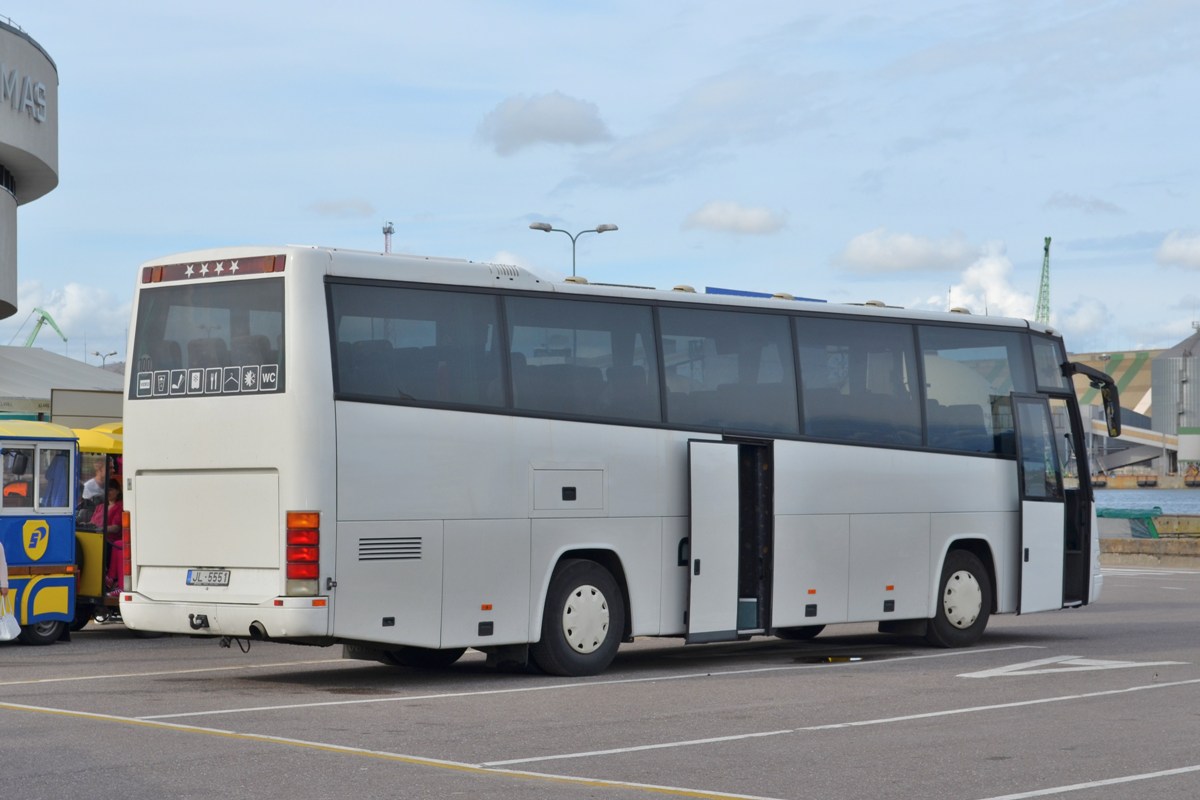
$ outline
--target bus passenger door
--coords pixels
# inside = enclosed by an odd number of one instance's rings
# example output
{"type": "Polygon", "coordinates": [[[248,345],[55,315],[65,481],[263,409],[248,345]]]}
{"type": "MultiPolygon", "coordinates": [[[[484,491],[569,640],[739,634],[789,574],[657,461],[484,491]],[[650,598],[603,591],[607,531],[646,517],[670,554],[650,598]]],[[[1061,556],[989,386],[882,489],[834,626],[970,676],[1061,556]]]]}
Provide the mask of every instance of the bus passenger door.
{"type": "Polygon", "coordinates": [[[1014,394],[1012,398],[1016,427],[1021,536],[1020,543],[1021,574],[1018,614],[1062,608],[1064,604],[1064,568],[1066,505],[1061,464],[1048,401],[1044,397],[1014,394]]]}
{"type": "Polygon", "coordinates": [[[689,586],[686,643],[697,643],[735,640],[737,636],[739,547],[739,447],[737,443],[711,440],[690,440],[688,444],[690,497],[689,586]]]}
{"type": "Polygon", "coordinates": [[[1093,563],[1091,517],[1091,496],[1090,477],[1083,425],[1077,407],[1062,398],[1050,398],[1050,405],[1063,472],[1066,477],[1064,488],[1065,504],[1064,584],[1063,601],[1064,606],[1086,605],[1090,598],[1093,563]],[[1069,479],[1075,475],[1074,483],[1069,479]]]}

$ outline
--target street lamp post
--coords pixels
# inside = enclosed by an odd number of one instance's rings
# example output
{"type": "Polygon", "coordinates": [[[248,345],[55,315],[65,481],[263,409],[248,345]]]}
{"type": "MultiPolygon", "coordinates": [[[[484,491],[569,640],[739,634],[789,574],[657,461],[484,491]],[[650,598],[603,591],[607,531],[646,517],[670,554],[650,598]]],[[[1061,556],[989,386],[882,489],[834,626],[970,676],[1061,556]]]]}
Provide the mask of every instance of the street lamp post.
{"type": "Polygon", "coordinates": [[[552,227],[549,223],[543,222],[534,222],[529,225],[529,229],[547,232],[552,232],[556,231],[566,234],[571,239],[572,245],[572,276],[576,276],[576,241],[578,237],[585,233],[593,232],[598,234],[618,230],[618,226],[614,224],[602,224],[592,229],[588,229],[572,234],[569,231],[552,227]]]}
{"type": "Polygon", "coordinates": [[[102,368],[106,367],[106,358],[117,355],[117,351],[113,351],[106,353],[102,353],[98,351],[93,351],[91,354],[102,359],[102,368]]]}

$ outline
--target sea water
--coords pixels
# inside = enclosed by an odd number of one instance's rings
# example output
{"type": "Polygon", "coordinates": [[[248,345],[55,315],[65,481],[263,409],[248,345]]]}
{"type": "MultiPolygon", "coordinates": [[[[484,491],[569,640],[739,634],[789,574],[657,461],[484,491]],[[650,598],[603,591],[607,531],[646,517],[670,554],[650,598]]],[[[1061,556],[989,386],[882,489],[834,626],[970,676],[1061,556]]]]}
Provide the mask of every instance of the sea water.
{"type": "Polygon", "coordinates": [[[1196,488],[1162,489],[1095,489],[1096,508],[1103,509],[1149,510],[1157,506],[1164,514],[1179,514],[1200,515],[1200,487],[1196,488]]]}

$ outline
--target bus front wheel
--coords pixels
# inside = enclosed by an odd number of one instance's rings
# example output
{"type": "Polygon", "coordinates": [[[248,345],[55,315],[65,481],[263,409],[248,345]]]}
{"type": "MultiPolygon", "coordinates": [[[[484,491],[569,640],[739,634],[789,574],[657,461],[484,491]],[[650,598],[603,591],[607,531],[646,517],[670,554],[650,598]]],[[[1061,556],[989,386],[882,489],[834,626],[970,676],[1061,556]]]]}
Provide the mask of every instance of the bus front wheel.
{"type": "Polygon", "coordinates": [[[623,596],[617,583],[609,571],[599,564],[590,560],[570,559],[558,564],[550,583],[543,617],[541,639],[529,648],[533,660],[546,673],[565,676],[597,675],[609,666],[616,654],[622,636],[625,614],[623,596]]]}
{"type": "Polygon", "coordinates": [[[939,588],[939,594],[934,617],[929,622],[926,637],[927,642],[937,647],[954,648],[972,645],[980,639],[990,616],[992,604],[992,588],[988,572],[979,558],[966,550],[954,550],[949,553],[944,563],[939,588]]]}
{"type": "Polygon", "coordinates": [[[23,626],[18,640],[30,645],[48,645],[58,641],[63,634],[67,623],[60,621],[46,621],[23,626]]]}

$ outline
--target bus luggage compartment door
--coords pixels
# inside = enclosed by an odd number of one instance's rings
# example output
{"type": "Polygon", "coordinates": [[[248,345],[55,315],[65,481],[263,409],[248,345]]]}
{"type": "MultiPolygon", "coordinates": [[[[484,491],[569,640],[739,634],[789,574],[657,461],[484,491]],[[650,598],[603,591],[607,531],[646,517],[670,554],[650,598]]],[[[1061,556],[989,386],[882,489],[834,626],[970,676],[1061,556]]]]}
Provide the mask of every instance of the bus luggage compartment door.
{"type": "Polygon", "coordinates": [[[698,643],[737,640],[739,545],[739,450],[738,443],[708,440],[690,440],[689,445],[690,534],[689,589],[686,643],[698,643]]]}

